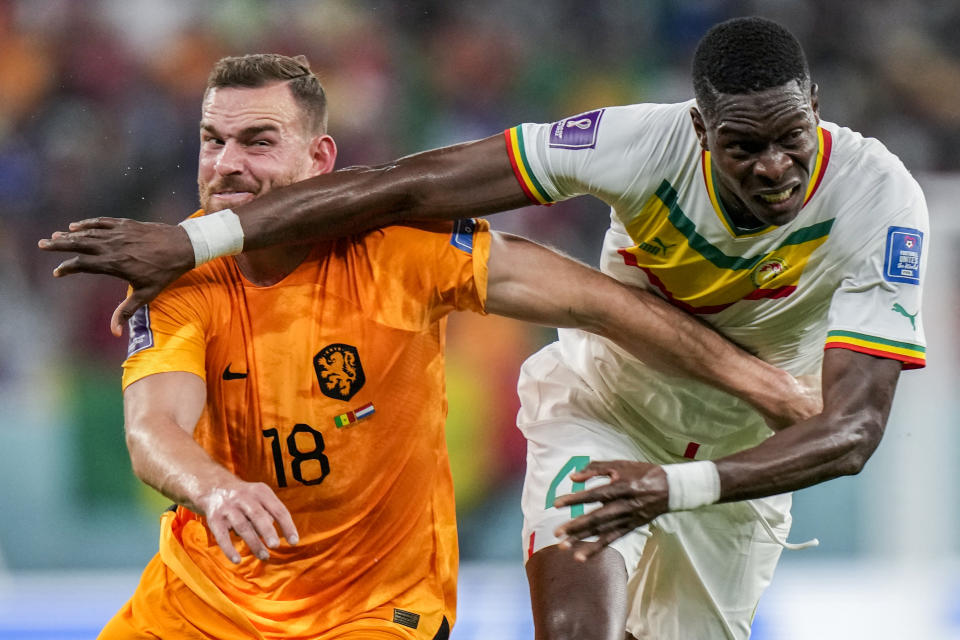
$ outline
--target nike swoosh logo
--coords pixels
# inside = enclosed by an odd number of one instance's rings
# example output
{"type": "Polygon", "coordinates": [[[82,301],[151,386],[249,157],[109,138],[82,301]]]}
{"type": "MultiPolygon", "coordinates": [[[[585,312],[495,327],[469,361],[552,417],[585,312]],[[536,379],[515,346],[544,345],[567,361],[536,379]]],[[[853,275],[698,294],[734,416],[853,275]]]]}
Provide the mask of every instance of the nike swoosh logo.
{"type": "Polygon", "coordinates": [[[229,369],[232,363],[227,365],[222,375],[223,380],[231,380],[244,379],[248,377],[248,373],[244,372],[233,372],[229,369]]]}

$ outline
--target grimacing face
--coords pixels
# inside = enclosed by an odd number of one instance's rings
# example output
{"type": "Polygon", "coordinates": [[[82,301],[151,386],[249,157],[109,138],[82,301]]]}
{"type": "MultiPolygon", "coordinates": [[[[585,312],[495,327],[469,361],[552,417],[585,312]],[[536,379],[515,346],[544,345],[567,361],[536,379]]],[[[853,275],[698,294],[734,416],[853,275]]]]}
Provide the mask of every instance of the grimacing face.
{"type": "Polygon", "coordinates": [[[781,226],[790,222],[799,214],[814,165],[818,148],[817,128],[819,120],[817,87],[811,83],[809,92],[803,90],[799,82],[791,81],[782,86],[758,92],[742,94],[720,94],[713,117],[707,118],[696,108],[691,109],[691,116],[702,147],[710,152],[717,179],[718,194],[726,209],[738,223],[746,227],[765,225],[781,226]]]}
{"type": "Polygon", "coordinates": [[[242,205],[271,190],[330,170],[321,155],[332,147],[332,139],[325,134],[313,135],[307,130],[306,119],[285,82],[277,82],[261,87],[216,87],[208,90],[202,103],[198,180],[200,204],[205,211],[213,212],[242,205]]]}

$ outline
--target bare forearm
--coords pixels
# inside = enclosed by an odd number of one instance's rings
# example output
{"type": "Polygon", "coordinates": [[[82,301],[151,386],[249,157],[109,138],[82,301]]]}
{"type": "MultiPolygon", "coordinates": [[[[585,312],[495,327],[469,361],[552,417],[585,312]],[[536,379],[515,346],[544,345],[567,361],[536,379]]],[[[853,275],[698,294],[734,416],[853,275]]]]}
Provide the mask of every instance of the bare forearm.
{"type": "Polygon", "coordinates": [[[692,316],[676,309],[660,298],[648,292],[626,287],[619,287],[634,299],[631,305],[605,305],[606,317],[601,317],[595,331],[619,344],[651,366],[663,371],[672,372],[698,380],[739,397],[766,415],[781,416],[790,411],[787,403],[796,399],[798,382],[786,372],[749,354],[692,316]]]}
{"type": "Polygon", "coordinates": [[[200,501],[212,488],[228,486],[237,480],[236,476],[211,458],[203,448],[193,440],[192,436],[175,423],[160,416],[135,425],[127,425],[127,444],[134,472],[141,480],[175,502],[201,513],[200,501]]]}
{"type": "Polygon", "coordinates": [[[721,501],[732,501],[764,496],[800,489],[840,476],[858,473],[879,444],[885,428],[901,366],[899,362],[847,351],[834,349],[825,354],[823,376],[824,410],[821,414],[780,431],[755,447],[716,461],[721,481],[721,501]]]}
{"type": "Polygon", "coordinates": [[[446,220],[483,215],[529,204],[513,176],[501,135],[489,138],[420,153],[378,167],[354,167],[318,176],[271,192],[236,210],[244,230],[244,250],[269,246],[345,235],[408,220],[446,220]]]}
{"type": "Polygon", "coordinates": [[[554,327],[576,327],[607,337],[639,359],[659,370],[696,379],[742,398],[767,416],[789,423],[808,417],[819,410],[819,399],[804,397],[796,380],[785,372],[750,355],[692,316],[675,308],[654,294],[625,285],[606,275],[523,238],[495,232],[492,237],[489,271],[487,311],[554,327]]]}
{"type": "Polygon", "coordinates": [[[865,424],[837,427],[821,415],[778,432],[759,445],[748,450],[716,461],[717,468],[721,481],[721,501],[725,502],[756,498],[802,489],[845,475],[853,475],[859,472],[880,441],[883,429],[878,426],[865,424]]]}
{"type": "Polygon", "coordinates": [[[279,543],[274,525],[278,526],[289,543],[296,544],[298,535],[290,513],[266,484],[244,481],[211,458],[192,436],[203,409],[206,395],[206,385],[199,376],[185,372],[166,372],[148,376],[130,384],[124,392],[124,400],[127,443],[134,471],[139,478],[172,500],[206,517],[207,526],[225,555],[234,563],[240,562],[241,558],[231,538],[231,530],[241,537],[256,556],[262,560],[270,558],[268,548],[276,548],[279,543]]]}

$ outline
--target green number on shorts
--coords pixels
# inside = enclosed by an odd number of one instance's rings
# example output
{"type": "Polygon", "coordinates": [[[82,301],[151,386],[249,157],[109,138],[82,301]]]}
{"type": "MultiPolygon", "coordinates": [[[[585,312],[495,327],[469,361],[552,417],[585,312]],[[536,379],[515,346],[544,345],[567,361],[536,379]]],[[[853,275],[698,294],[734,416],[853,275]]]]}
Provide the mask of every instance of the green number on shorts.
{"type": "MultiPolygon", "coordinates": [[[[553,507],[558,486],[565,479],[574,471],[582,471],[589,463],[591,459],[587,456],[573,456],[566,462],[552,481],[546,497],[545,507],[549,508],[553,507]]],[[[571,517],[577,517],[583,515],[585,506],[581,504],[571,505],[571,517]]],[[[572,491],[575,492],[583,490],[585,486],[585,482],[572,482],[572,491]]]]}

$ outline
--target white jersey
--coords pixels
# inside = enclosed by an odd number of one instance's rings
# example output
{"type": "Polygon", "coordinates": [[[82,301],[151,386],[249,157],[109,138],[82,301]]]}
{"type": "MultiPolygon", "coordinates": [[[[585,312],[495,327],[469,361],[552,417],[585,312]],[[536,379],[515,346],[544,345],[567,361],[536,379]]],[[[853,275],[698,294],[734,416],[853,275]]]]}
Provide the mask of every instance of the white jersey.
{"type": "MultiPolygon", "coordinates": [[[[604,241],[601,269],[622,282],[654,290],[677,306],[696,315],[747,350],[795,375],[819,374],[824,348],[844,348],[902,361],[906,369],[925,365],[925,343],[920,319],[921,287],[929,236],[926,205],[919,186],[899,160],[879,142],[829,122],[818,123],[819,148],[800,214],[787,225],[742,231],[732,223],[716,194],[710,154],[702,150],[690,119],[691,101],[678,104],[648,104],[599,109],[549,124],[524,124],[505,131],[508,151],[520,184],[534,202],[545,203],[592,193],[611,206],[611,224],[604,241]]],[[[605,339],[578,331],[560,330],[563,357],[610,410],[620,428],[642,444],[675,456],[714,458],[752,446],[771,434],[760,417],[744,403],[703,384],[657,373],[605,339]]]]}

